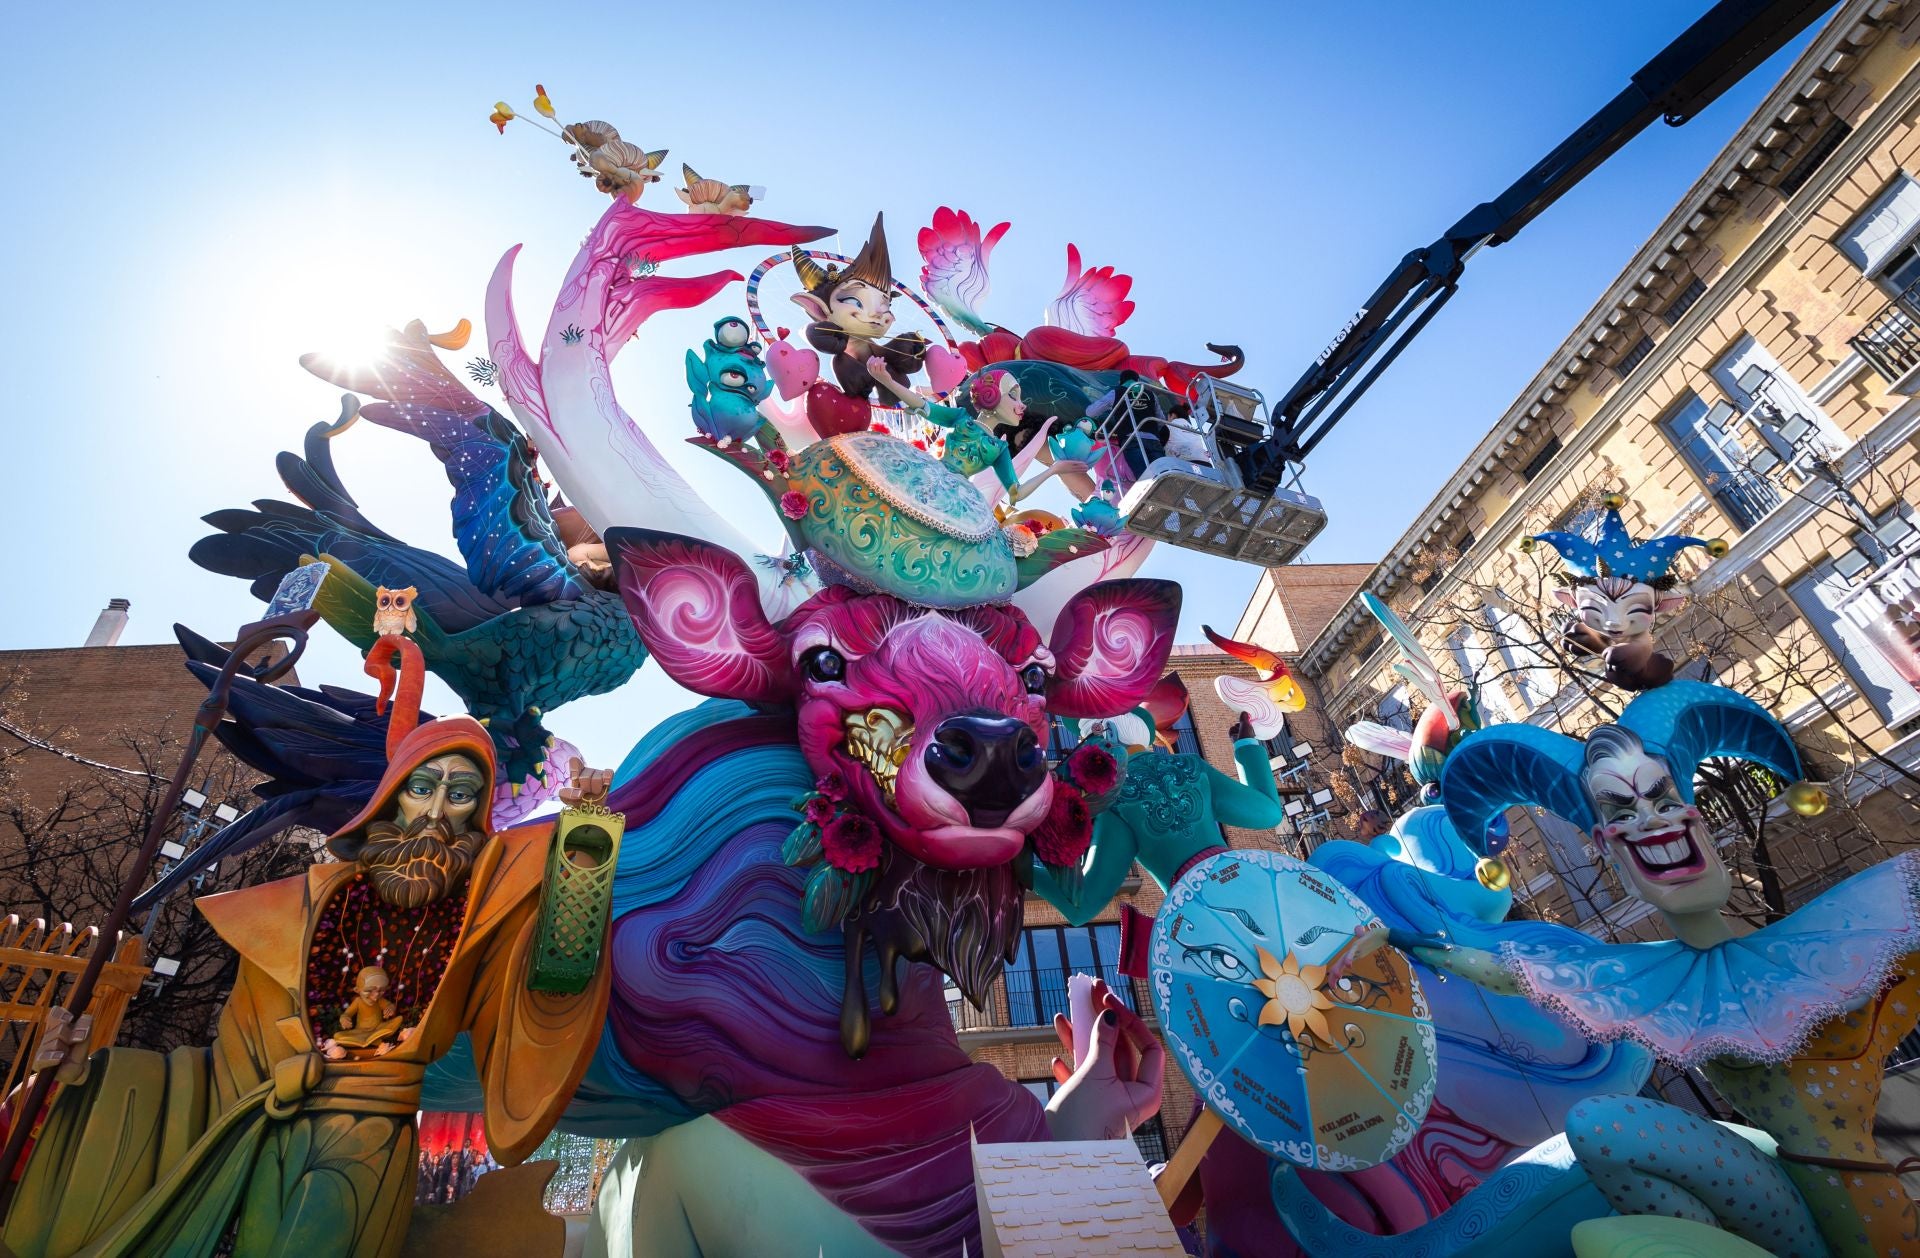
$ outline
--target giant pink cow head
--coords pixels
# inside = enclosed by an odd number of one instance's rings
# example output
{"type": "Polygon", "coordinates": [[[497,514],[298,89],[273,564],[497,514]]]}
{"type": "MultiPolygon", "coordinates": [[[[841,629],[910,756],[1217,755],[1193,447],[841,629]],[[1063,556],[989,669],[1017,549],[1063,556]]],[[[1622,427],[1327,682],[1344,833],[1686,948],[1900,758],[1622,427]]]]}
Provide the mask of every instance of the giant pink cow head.
{"type": "Polygon", "coordinates": [[[831,586],[775,625],[762,612],[755,576],[738,556],[709,542],[645,530],[613,529],[605,536],[623,597],[647,649],[673,679],[697,693],[795,709],[798,745],[815,775],[843,779],[846,806],[874,821],[886,841],[873,879],[846,920],[848,973],[841,1028],[843,1044],[854,1057],[866,1051],[870,1020],[860,966],[869,942],[881,960],[880,1008],[894,1012],[897,959],[928,961],[979,1004],[1018,943],[1022,894],[1014,864],[1053,804],[1054,783],[1045,759],[1048,714],[1079,718],[1119,715],[1137,705],[1161,675],[1178,618],[1180,587],[1167,581],[1123,580],[1092,586],[1067,603],[1047,644],[1021,612],[1007,605],[936,611],[890,597],[831,586]]]}
{"type": "Polygon", "coordinates": [[[1052,789],[1044,755],[1050,714],[1076,718],[1119,715],[1137,705],[1162,674],[1181,604],[1177,583],[1129,579],[1096,585],[1069,601],[1046,644],[1021,612],[1007,605],[940,611],[916,607],[890,596],[830,587],[774,626],[761,609],[754,575],[736,554],[696,539],[642,530],[614,529],[606,537],[623,596],[646,647],[673,680],[701,694],[796,708],[800,748],[816,774],[841,773],[852,798],[890,841],[927,865],[954,870],[1006,863],[1019,854],[1029,833],[1047,813],[1052,789]]]}

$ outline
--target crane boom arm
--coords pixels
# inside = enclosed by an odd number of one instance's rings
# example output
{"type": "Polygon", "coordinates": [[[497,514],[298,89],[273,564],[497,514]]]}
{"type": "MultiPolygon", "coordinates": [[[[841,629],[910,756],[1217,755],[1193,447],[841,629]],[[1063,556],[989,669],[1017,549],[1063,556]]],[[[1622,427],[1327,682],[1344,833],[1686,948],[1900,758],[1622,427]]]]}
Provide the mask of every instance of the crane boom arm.
{"type": "Polygon", "coordinates": [[[1628,86],[1501,194],[1474,207],[1432,244],[1409,252],[1293,387],[1273,405],[1274,435],[1239,456],[1245,482],[1270,493],[1290,465],[1300,464],[1453,294],[1471,254],[1484,245],[1501,245],[1658,118],[1678,127],[1687,121],[1813,23],[1833,0],[1721,0],[1633,76],[1628,86]]]}

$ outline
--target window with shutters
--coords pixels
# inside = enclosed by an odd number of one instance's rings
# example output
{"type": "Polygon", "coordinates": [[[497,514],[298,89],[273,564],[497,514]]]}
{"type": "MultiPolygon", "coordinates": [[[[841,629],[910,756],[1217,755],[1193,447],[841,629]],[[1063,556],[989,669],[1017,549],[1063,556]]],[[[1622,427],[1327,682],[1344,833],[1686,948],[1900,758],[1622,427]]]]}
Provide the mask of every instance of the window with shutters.
{"type": "Polygon", "coordinates": [[[1522,469],[1523,480],[1530,482],[1546,469],[1562,448],[1562,441],[1555,435],[1529,461],[1522,469]]]}
{"type": "Polygon", "coordinates": [[[1409,687],[1404,683],[1397,686],[1381,698],[1377,706],[1376,717],[1380,723],[1389,727],[1409,731],[1413,729],[1413,723],[1410,703],[1409,687]]]}
{"type": "Polygon", "coordinates": [[[1681,289],[1660,316],[1662,320],[1670,326],[1676,324],[1706,292],[1705,282],[1698,276],[1694,276],[1681,289]]]}
{"type": "Polygon", "coordinates": [[[1836,150],[1851,132],[1851,126],[1844,120],[1834,119],[1825,130],[1787,170],[1776,186],[1783,196],[1790,197],[1797,193],[1836,150]]]}
{"type": "Polygon", "coordinates": [[[1572,506],[1555,522],[1550,530],[1569,533],[1597,542],[1601,536],[1606,517],[1605,508],[1592,501],[1583,499],[1572,506]]]}
{"type": "MultiPolygon", "coordinates": [[[[1762,420],[1775,431],[1768,433],[1756,426],[1749,431],[1762,438],[1780,461],[1800,463],[1820,445],[1830,454],[1843,450],[1850,444],[1844,433],[1808,395],[1793,376],[1751,335],[1742,336],[1711,368],[1710,373],[1725,395],[1752,419],[1762,420]]],[[[1755,470],[1770,470],[1762,460],[1755,470]]]]}
{"type": "Polygon", "coordinates": [[[1476,692],[1484,716],[1491,716],[1497,720],[1511,721],[1517,718],[1500,687],[1488,683],[1498,670],[1491,667],[1488,650],[1478,634],[1462,628],[1448,640],[1450,654],[1465,683],[1476,692]]]}
{"type": "Polygon", "coordinates": [[[1900,292],[1920,276],[1920,184],[1904,172],[1895,176],[1888,188],[1843,230],[1835,242],[1840,251],[1855,263],[1866,276],[1874,279],[1891,292],[1900,292]]]}
{"type": "Polygon", "coordinates": [[[1495,647],[1528,712],[1550,703],[1558,691],[1557,672],[1538,645],[1539,635],[1532,630],[1524,619],[1504,608],[1488,606],[1484,610],[1495,647]]]}
{"type": "Polygon", "coordinates": [[[1634,343],[1616,364],[1617,373],[1623,377],[1629,374],[1650,355],[1655,345],[1651,336],[1644,335],[1634,343]]]}

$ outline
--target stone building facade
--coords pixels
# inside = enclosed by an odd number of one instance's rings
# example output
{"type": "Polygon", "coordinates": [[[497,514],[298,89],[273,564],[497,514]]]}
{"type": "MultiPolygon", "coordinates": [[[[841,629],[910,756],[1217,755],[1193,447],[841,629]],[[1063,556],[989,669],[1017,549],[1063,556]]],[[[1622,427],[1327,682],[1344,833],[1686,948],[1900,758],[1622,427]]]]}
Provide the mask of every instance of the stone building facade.
{"type": "MultiPolygon", "coordinates": [[[[1693,598],[1661,623],[1660,646],[1690,676],[1713,679],[1759,698],[1793,730],[1813,777],[1831,784],[1837,806],[1809,821],[1767,800],[1780,783],[1727,783],[1710,810],[1758,912],[1795,904],[1920,834],[1920,670],[1900,658],[1898,615],[1874,622],[1881,602],[1905,591],[1904,560],[1920,552],[1920,3],[1855,0],[1840,6],[1756,111],[1362,583],[1401,613],[1447,677],[1477,684],[1492,720],[1524,720],[1580,735],[1632,697],[1604,685],[1563,643],[1551,548],[1522,551],[1522,538],[1548,529],[1597,530],[1602,500],[1618,493],[1635,538],[1677,533],[1725,540],[1728,551],[1710,564],[1697,549],[1675,565],[1693,598]]],[[[1546,816],[1515,818],[1515,886],[1524,909],[1626,938],[1641,925],[1578,833],[1546,816]]],[[[1300,666],[1333,722],[1408,720],[1419,705],[1390,670],[1395,653],[1357,597],[1347,597],[1300,652],[1300,666]]],[[[1280,570],[1261,583],[1241,630],[1254,631],[1280,570]]],[[[1911,641],[1920,600],[1904,609],[1911,641]]]]}

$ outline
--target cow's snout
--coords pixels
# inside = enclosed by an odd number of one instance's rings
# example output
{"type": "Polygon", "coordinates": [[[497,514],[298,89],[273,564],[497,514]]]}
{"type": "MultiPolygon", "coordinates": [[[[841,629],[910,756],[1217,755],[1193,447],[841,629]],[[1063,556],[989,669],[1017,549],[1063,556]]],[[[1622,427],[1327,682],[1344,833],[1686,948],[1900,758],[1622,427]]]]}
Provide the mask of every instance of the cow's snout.
{"type": "Polygon", "coordinates": [[[1003,825],[1012,813],[1041,787],[1047,772],[1046,758],[1032,727],[1017,718],[1001,716],[961,715],[947,718],[938,725],[923,757],[929,776],[965,808],[971,825],[991,829],[1003,825]]]}

